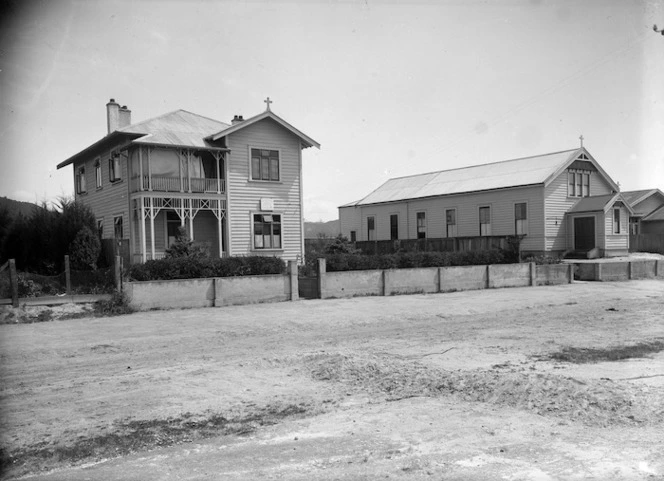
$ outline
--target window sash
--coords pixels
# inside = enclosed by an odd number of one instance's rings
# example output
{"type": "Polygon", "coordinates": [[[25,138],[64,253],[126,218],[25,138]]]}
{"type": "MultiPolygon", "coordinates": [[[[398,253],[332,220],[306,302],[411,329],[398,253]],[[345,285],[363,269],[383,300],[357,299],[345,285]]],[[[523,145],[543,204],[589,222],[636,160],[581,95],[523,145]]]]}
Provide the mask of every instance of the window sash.
{"type": "Polygon", "coordinates": [[[111,182],[113,182],[121,179],[120,160],[119,156],[115,156],[109,159],[109,177],[111,182]]]}
{"type": "Polygon", "coordinates": [[[84,193],[86,192],[86,188],[85,169],[80,167],[77,173],[76,183],[77,187],[77,193],[84,193]]]}
{"type": "Polygon", "coordinates": [[[282,245],[281,238],[281,216],[272,214],[254,214],[253,218],[254,232],[254,249],[280,249],[282,245]]]}
{"type": "Polygon", "coordinates": [[[590,174],[585,173],[587,174],[583,174],[583,178],[582,195],[583,197],[587,197],[590,195],[589,186],[590,174]]]}
{"type": "Polygon", "coordinates": [[[614,209],[613,224],[613,233],[615,234],[619,234],[621,233],[620,222],[621,222],[620,215],[620,209],[614,209]]]}
{"type": "Polygon", "coordinates": [[[371,241],[375,240],[375,219],[373,216],[367,218],[367,240],[371,241]]]}
{"type": "Polygon", "coordinates": [[[274,181],[280,181],[279,152],[272,150],[251,149],[251,180],[274,181]]]}
{"type": "Polygon", "coordinates": [[[479,212],[480,236],[487,236],[491,235],[490,211],[490,207],[479,207],[479,212]]]}
{"type": "Polygon", "coordinates": [[[391,215],[390,218],[390,230],[391,240],[397,240],[398,238],[398,215],[391,215]]]}
{"type": "Polygon", "coordinates": [[[101,188],[102,186],[102,171],[101,164],[102,163],[98,162],[95,165],[96,188],[101,188]]]}
{"type": "Polygon", "coordinates": [[[416,214],[417,230],[417,239],[426,238],[426,219],[425,212],[419,212],[416,214]]]}
{"type": "Polygon", "coordinates": [[[456,225],[456,210],[454,209],[450,209],[446,210],[446,223],[448,226],[451,225],[456,225]]]}
{"type": "Polygon", "coordinates": [[[122,239],[123,237],[123,220],[122,216],[119,216],[114,218],[114,235],[115,239],[122,239]]]}

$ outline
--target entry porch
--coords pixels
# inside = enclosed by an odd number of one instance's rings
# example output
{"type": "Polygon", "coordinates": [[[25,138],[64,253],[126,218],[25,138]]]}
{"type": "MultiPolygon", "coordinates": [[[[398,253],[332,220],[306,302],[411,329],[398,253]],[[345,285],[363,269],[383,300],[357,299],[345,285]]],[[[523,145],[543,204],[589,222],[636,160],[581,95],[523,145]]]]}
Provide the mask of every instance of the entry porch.
{"type": "Polygon", "coordinates": [[[132,263],[140,263],[153,259],[164,258],[167,249],[174,243],[179,227],[184,227],[189,237],[195,244],[205,246],[211,257],[218,258],[227,256],[227,208],[225,199],[204,196],[194,197],[167,197],[162,195],[145,193],[132,198],[132,231],[131,235],[132,263]]]}

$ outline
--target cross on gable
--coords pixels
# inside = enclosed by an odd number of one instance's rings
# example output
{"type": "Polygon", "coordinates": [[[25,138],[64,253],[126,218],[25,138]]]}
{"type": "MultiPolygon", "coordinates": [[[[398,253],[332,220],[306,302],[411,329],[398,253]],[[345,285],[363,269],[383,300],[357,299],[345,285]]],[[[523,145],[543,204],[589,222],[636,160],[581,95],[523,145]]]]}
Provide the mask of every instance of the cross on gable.
{"type": "Polygon", "coordinates": [[[274,102],[273,101],[272,102],[268,96],[265,101],[264,99],[264,103],[268,104],[266,110],[268,111],[272,110],[270,108],[270,104],[274,102]]]}
{"type": "Polygon", "coordinates": [[[580,138],[580,146],[583,147],[583,142],[584,138],[583,135],[580,135],[579,140],[580,138]]]}

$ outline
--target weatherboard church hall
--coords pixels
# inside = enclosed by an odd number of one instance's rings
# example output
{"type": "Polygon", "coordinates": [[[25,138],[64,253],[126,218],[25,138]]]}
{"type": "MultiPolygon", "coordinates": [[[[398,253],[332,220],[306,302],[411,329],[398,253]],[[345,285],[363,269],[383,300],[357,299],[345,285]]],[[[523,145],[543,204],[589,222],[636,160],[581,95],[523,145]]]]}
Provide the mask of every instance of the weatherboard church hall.
{"type": "Polygon", "coordinates": [[[107,135],[61,163],[57,167],[74,166],[75,199],[91,207],[96,217],[99,235],[103,239],[113,239],[124,257],[133,263],[160,258],[174,241],[179,228],[184,226],[193,242],[206,245],[213,257],[232,255],[268,255],[290,260],[303,259],[304,253],[302,150],[311,147],[321,148],[317,142],[274,113],[270,108],[271,100],[267,97],[267,110],[250,118],[236,115],[230,124],[211,119],[181,109],[139,123],[132,123],[130,110],[111,99],[106,105],[107,135]]]}
{"type": "Polygon", "coordinates": [[[619,191],[619,187],[582,144],[579,148],[518,159],[390,179],[362,199],[339,207],[340,232],[351,240],[366,241],[437,238],[524,235],[520,248],[526,253],[559,255],[569,251],[588,252],[596,247],[603,256],[626,255],[629,247],[629,218],[635,213],[619,191]]]}

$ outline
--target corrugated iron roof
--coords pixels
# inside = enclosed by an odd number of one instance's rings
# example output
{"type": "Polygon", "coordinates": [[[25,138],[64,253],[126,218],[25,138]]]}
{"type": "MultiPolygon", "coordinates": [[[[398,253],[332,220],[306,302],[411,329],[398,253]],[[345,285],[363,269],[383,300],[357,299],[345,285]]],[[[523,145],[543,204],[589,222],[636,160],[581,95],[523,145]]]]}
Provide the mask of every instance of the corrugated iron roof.
{"type": "Polygon", "coordinates": [[[581,149],[574,149],[554,153],[462,168],[429,173],[391,179],[356,204],[360,205],[389,202],[497,189],[545,183],[550,177],[556,173],[567,163],[575,158],[581,149]]]}
{"type": "Polygon", "coordinates": [[[141,133],[146,135],[134,141],[136,143],[199,148],[205,148],[213,146],[205,138],[221,130],[228,128],[228,124],[211,119],[183,110],[178,110],[119,129],[122,133],[141,133]]]}
{"type": "Polygon", "coordinates": [[[664,221],[664,205],[651,213],[647,215],[643,218],[643,221],[664,221]]]}
{"type": "Polygon", "coordinates": [[[653,195],[659,195],[664,203],[664,194],[658,189],[646,189],[648,190],[629,191],[621,192],[624,198],[632,207],[637,215],[645,215],[653,212],[647,209],[645,210],[639,208],[638,205],[653,195]]]}
{"type": "Polygon", "coordinates": [[[593,196],[581,198],[568,212],[571,213],[604,211],[608,204],[612,204],[614,200],[619,195],[614,193],[615,194],[610,194],[598,196],[593,196]]]}

